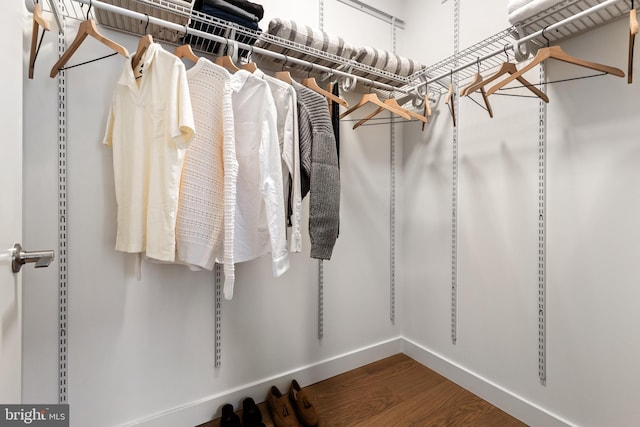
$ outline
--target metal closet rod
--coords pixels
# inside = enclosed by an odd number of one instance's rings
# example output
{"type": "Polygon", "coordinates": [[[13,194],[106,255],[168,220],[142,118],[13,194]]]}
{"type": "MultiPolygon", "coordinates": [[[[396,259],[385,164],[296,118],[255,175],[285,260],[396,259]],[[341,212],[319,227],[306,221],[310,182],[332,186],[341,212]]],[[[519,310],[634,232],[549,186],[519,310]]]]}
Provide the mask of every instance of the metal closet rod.
{"type": "Polygon", "coordinates": [[[410,93],[428,84],[436,82],[444,78],[449,77],[452,73],[456,73],[485,60],[497,55],[505,53],[505,49],[513,50],[515,45],[519,46],[520,43],[524,43],[530,41],[543,35],[544,32],[548,32],[564,26],[574,21],[582,18],[614,4],[625,0],[608,0],[603,2],[548,26],[543,29],[515,41],[513,45],[506,46],[496,50],[482,57],[477,58],[470,62],[446,72],[433,78],[418,84],[408,89],[409,94],[410,93]]]}
{"type": "MultiPolygon", "coordinates": [[[[211,40],[219,43],[232,44],[236,45],[240,48],[264,55],[283,60],[287,63],[300,65],[314,70],[318,70],[327,73],[361,81],[366,84],[381,88],[390,91],[403,93],[407,93],[406,90],[398,88],[382,83],[346,72],[313,63],[262,48],[235,41],[231,41],[226,38],[194,29],[188,28],[187,33],[191,35],[211,40]]],[[[158,25],[184,34],[187,27],[179,24],[161,19],[138,12],[96,0],[73,0],[77,2],[88,5],[125,16],[146,21],[152,24],[158,25]]]]}

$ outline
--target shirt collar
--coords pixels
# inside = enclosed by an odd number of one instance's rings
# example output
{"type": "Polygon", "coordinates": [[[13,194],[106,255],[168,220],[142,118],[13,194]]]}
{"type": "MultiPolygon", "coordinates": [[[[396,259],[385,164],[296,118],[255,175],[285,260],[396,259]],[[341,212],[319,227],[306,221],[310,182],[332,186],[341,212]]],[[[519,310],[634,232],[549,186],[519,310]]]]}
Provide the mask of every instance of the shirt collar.
{"type": "MultiPolygon", "coordinates": [[[[131,66],[131,61],[135,53],[130,56],[130,57],[125,63],[123,71],[119,80],[118,84],[126,86],[138,92],[138,87],[135,76],[133,70],[131,66]]],[[[146,50],[143,55],[142,62],[145,71],[149,71],[153,60],[154,60],[158,51],[162,47],[157,43],[152,43],[146,50]]]]}
{"type": "Polygon", "coordinates": [[[230,84],[231,82],[231,87],[234,92],[239,92],[242,88],[246,82],[248,78],[252,75],[249,71],[241,69],[231,75],[230,84]]]}
{"type": "Polygon", "coordinates": [[[253,73],[253,75],[264,80],[265,73],[260,69],[258,68],[257,67],[253,73]]]}

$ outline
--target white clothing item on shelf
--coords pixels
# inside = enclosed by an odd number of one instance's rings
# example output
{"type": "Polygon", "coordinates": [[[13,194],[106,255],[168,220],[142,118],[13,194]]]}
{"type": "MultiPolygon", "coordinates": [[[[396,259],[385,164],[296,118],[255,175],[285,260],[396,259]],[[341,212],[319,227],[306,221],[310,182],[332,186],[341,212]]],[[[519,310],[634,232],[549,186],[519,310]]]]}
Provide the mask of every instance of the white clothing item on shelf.
{"type": "Polygon", "coordinates": [[[508,19],[511,24],[516,24],[525,20],[557,4],[557,0],[510,0],[508,6],[508,19]]]}
{"type": "Polygon", "coordinates": [[[235,186],[238,168],[235,152],[233,114],[231,97],[230,74],[223,68],[204,58],[200,58],[194,66],[187,71],[187,76],[195,123],[198,132],[186,152],[182,176],[176,230],[177,260],[186,264],[212,270],[217,257],[224,261],[225,279],[233,281],[233,230],[235,203],[235,186]]]}
{"type": "Polygon", "coordinates": [[[156,42],[148,47],[134,71],[128,60],[115,87],[103,144],[113,148],[113,161],[117,211],[116,251],[138,253],[145,252],[148,257],[164,261],[175,261],[175,226],[179,194],[179,187],[185,151],[196,132],[184,64],[178,58],[166,51],[156,42]]]}
{"type": "Polygon", "coordinates": [[[296,92],[292,86],[278,79],[265,75],[261,70],[255,70],[254,74],[262,76],[269,85],[277,110],[277,119],[279,144],[282,156],[283,188],[284,192],[285,210],[290,203],[291,213],[291,231],[289,237],[289,252],[302,252],[301,218],[302,204],[300,174],[300,159],[296,92]]]}
{"type": "MultiPolygon", "coordinates": [[[[237,162],[239,167],[236,189],[236,202],[234,230],[234,262],[243,262],[257,258],[271,251],[273,274],[277,278],[289,269],[288,253],[286,247],[286,230],[281,161],[277,130],[277,111],[268,85],[263,79],[252,74],[245,70],[239,70],[231,76],[232,99],[237,162]]],[[[233,297],[233,284],[225,281],[224,292],[226,300],[233,297]]]]}

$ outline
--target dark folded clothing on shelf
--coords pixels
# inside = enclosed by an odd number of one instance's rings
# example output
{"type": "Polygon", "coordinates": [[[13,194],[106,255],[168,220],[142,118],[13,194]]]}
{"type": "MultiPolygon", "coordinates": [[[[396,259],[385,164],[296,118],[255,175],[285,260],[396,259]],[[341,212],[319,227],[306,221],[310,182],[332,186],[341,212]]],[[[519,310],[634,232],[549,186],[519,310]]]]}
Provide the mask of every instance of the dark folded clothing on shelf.
{"type": "Polygon", "coordinates": [[[259,22],[260,18],[254,14],[245,10],[226,1],[222,0],[204,0],[203,5],[210,7],[216,8],[223,11],[233,14],[237,16],[254,22],[259,22]]]}
{"type": "MultiPolygon", "coordinates": [[[[208,22],[198,19],[192,19],[190,26],[191,28],[226,38],[230,38],[238,42],[253,45],[256,41],[257,37],[253,34],[246,34],[240,31],[229,30],[228,28],[217,25],[213,22],[208,22]]],[[[260,32],[261,31],[257,22],[239,16],[218,8],[209,6],[205,2],[198,5],[200,12],[224,21],[236,24],[241,27],[260,32]]],[[[184,38],[184,42],[191,44],[194,48],[217,55],[222,55],[227,54],[225,43],[220,43],[199,37],[190,35],[184,38]]],[[[249,51],[245,49],[239,49],[238,54],[241,57],[248,57],[249,51]]]]}
{"type": "Polygon", "coordinates": [[[254,30],[259,30],[258,22],[253,21],[218,8],[209,6],[205,3],[202,8],[202,12],[220,19],[230,22],[235,23],[241,26],[254,30]]]}
{"type": "Polygon", "coordinates": [[[261,20],[264,16],[264,10],[262,5],[245,0],[225,0],[225,2],[229,3],[238,7],[252,14],[257,16],[261,20]]]}

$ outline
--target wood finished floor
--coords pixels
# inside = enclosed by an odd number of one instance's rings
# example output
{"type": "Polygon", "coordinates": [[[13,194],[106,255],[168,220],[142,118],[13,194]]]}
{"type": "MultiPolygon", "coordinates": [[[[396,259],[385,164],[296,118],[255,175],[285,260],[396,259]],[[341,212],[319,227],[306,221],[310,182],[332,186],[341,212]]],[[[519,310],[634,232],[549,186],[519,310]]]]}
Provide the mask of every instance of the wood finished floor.
{"type": "MultiPolygon", "coordinates": [[[[371,427],[448,426],[507,427],[526,426],[523,423],[459,386],[403,354],[398,354],[306,387],[305,388],[312,397],[319,412],[321,427],[345,426],[371,427]]],[[[266,427],[273,426],[266,403],[259,404],[266,427]]],[[[197,427],[220,427],[219,418],[197,427]]]]}

